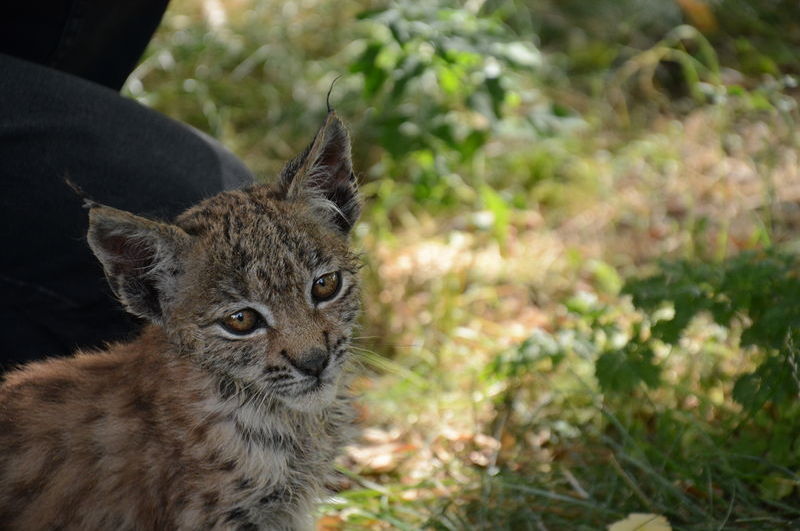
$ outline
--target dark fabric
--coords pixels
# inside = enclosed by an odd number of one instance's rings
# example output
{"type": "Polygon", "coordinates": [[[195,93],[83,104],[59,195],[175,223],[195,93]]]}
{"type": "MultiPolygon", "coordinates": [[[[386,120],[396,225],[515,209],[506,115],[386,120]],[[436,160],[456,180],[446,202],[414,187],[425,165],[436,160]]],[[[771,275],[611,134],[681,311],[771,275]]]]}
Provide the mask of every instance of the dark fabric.
{"type": "Polygon", "coordinates": [[[111,296],[103,278],[102,270],[86,244],[87,214],[76,195],[63,182],[67,176],[96,201],[146,216],[170,219],[189,206],[221,190],[240,187],[252,181],[251,174],[242,163],[210,137],[120,96],[115,91],[62,72],[0,54],[0,243],[0,354],[6,363],[44,356],[69,354],[77,347],[102,346],[102,342],[127,337],[135,327],[111,296]]]}
{"type": "Polygon", "coordinates": [[[76,75],[116,90],[120,89],[141,56],[158,25],[168,4],[168,0],[37,0],[27,1],[9,0],[3,7],[0,19],[0,52],[76,75]]]}

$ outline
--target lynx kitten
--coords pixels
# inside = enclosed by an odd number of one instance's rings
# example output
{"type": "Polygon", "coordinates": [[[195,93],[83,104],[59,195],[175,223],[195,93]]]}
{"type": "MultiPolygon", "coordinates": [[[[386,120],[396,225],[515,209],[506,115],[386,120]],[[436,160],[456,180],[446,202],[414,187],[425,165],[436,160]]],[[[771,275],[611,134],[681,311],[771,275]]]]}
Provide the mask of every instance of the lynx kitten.
{"type": "Polygon", "coordinates": [[[7,375],[0,389],[0,527],[15,529],[294,529],[312,526],[311,510],[332,470],[332,461],[346,440],[354,416],[345,386],[351,334],[359,309],[357,259],[348,247],[348,235],[360,211],[351,163],[348,133],[332,112],[310,146],[284,168],[277,184],[221,193],[186,211],[172,224],[149,220],[106,206],[91,204],[88,239],[113,289],[128,310],[152,323],[132,343],[113,345],[108,350],[32,364],[7,375]]]}

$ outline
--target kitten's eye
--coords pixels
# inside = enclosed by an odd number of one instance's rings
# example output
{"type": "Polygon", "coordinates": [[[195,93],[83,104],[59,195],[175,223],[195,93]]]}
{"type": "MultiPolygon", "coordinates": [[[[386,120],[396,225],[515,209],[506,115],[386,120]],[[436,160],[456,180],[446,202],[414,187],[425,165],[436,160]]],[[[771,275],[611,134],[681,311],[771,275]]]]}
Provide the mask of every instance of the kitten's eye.
{"type": "Polygon", "coordinates": [[[331,299],[338,293],[341,283],[341,272],[335,271],[321,276],[314,280],[311,292],[313,301],[317,303],[326,301],[331,299]]]}
{"type": "Polygon", "coordinates": [[[220,322],[225,329],[229,332],[238,335],[246,335],[251,333],[263,325],[263,320],[259,313],[252,309],[246,308],[235,312],[223,318],[220,322]]]}

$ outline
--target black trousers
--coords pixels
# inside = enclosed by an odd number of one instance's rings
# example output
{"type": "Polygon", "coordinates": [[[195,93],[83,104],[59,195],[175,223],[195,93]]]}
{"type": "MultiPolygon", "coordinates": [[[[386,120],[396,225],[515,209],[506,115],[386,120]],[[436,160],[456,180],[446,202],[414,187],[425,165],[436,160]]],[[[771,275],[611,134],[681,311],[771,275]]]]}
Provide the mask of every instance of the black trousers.
{"type": "Polygon", "coordinates": [[[86,244],[87,216],[79,198],[64,183],[65,176],[76,183],[95,201],[159,219],[170,219],[187,207],[222,190],[244,186],[252,181],[252,175],[242,163],[210,137],[123,97],[110,88],[49,67],[0,53],[0,250],[0,367],[5,368],[30,359],[69,354],[77,348],[101,347],[104,342],[123,339],[135,333],[138,324],[125,314],[106,286],[102,270],[86,244]]]}

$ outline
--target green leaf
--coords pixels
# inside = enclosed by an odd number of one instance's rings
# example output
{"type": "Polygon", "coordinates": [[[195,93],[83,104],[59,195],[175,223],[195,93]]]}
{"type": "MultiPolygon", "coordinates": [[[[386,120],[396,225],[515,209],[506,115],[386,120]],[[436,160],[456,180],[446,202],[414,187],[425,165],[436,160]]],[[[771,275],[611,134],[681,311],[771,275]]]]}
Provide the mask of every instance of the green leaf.
{"type": "Polygon", "coordinates": [[[370,9],[364,10],[360,12],[356,15],[356,20],[364,20],[374,18],[379,15],[388,11],[384,8],[377,8],[375,9],[370,9]]]}
{"type": "Polygon", "coordinates": [[[391,98],[396,101],[402,98],[405,93],[406,87],[410,81],[420,76],[425,72],[429,65],[412,56],[406,56],[396,69],[402,72],[401,74],[394,82],[391,93],[391,98]]]}
{"type": "Polygon", "coordinates": [[[357,60],[351,66],[350,71],[356,73],[362,73],[364,77],[364,91],[365,97],[370,98],[376,94],[381,88],[388,77],[388,72],[377,64],[377,59],[384,47],[383,43],[377,42],[371,42],[357,60]]]}
{"type": "Polygon", "coordinates": [[[612,295],[617,295],[622,288],[623,282],[616,270],[609,264],[601,260],[591,260],[588,264],[590,272],[594,277],[596,283],[602,292],[612,295]]]}
{"type": "Polygon", "coordinates": [[[523,341],[517,348],[511,350],[496,358],[490,366],[490,370],[493,374],[505,377],[516,377],[530,372],[536,363],[542,360],[549,359],[555,367],[565,358],[565,351],[570,347],[562,343],[574,343],[574,338],[556,337],[540,329],[535,329],[528,338],[523,341]]]}
{"type": "Polygon", "coordinates": [[[501,244],[505,242],[507,237],[510,224],[510,207],[507,201],[491,187],[484,185],[481,189],[481,198],[486,209],[492,213],[493,217],[493,231],[496,237],[501,244]]]}
{"type": "Polygon", "coordinates": [[[485,144],[488,139],[489,134],[485,131],[479,130],[472,130],[466,137],[458,146],[458,147],[462,160],[466,161],[470,160],[481,147],[485,144]]]}
{"type": "Polygon", "coordinates": [[[795,481],[785,477],[774,475],[769,475],[762,480],[759,486],[759,489],[763,497],[769,500],[780,500],[789,496],[799,484],[795,481]]]}
{"type": "Polygon", "coordinates": [[[456,69],[444,66],[438,69],[437,74],[440,86],[444,92],[450,95],[457,93],[460,89],[462,85],[460,77],[456,69]]]}
{"type": "Polygon", "coordinates": [[[500,77],[487,77],[485,83],[489,94],[491,98],[492,108],[494,114],[498,119],[502,118],[502,105],[505,100],[506,92],[502,85],[500,77]]]}
{"type": "Polygon", "coordinates": [[[756,411],[762,407],[769,401],[777,403],[784,403],[796,400],[798,393],[797,383],[794,379],[792,366],[784,359],[773,355],[765,360],[755,371],[740,376],[734,384],[733,393],[734,400],[750,411],[756,411]]]}
{"type": "Polygon", "coordinates": [[[601,355],[596,362],[595,371],[597,379],[604,391],[624,393],[631,392],[642,383],[652,388],[657,387],[660,381],[660,367],[653,363],[653,353],[649,345],[630,342],[622,349],[607,352],[601,355]]]}

